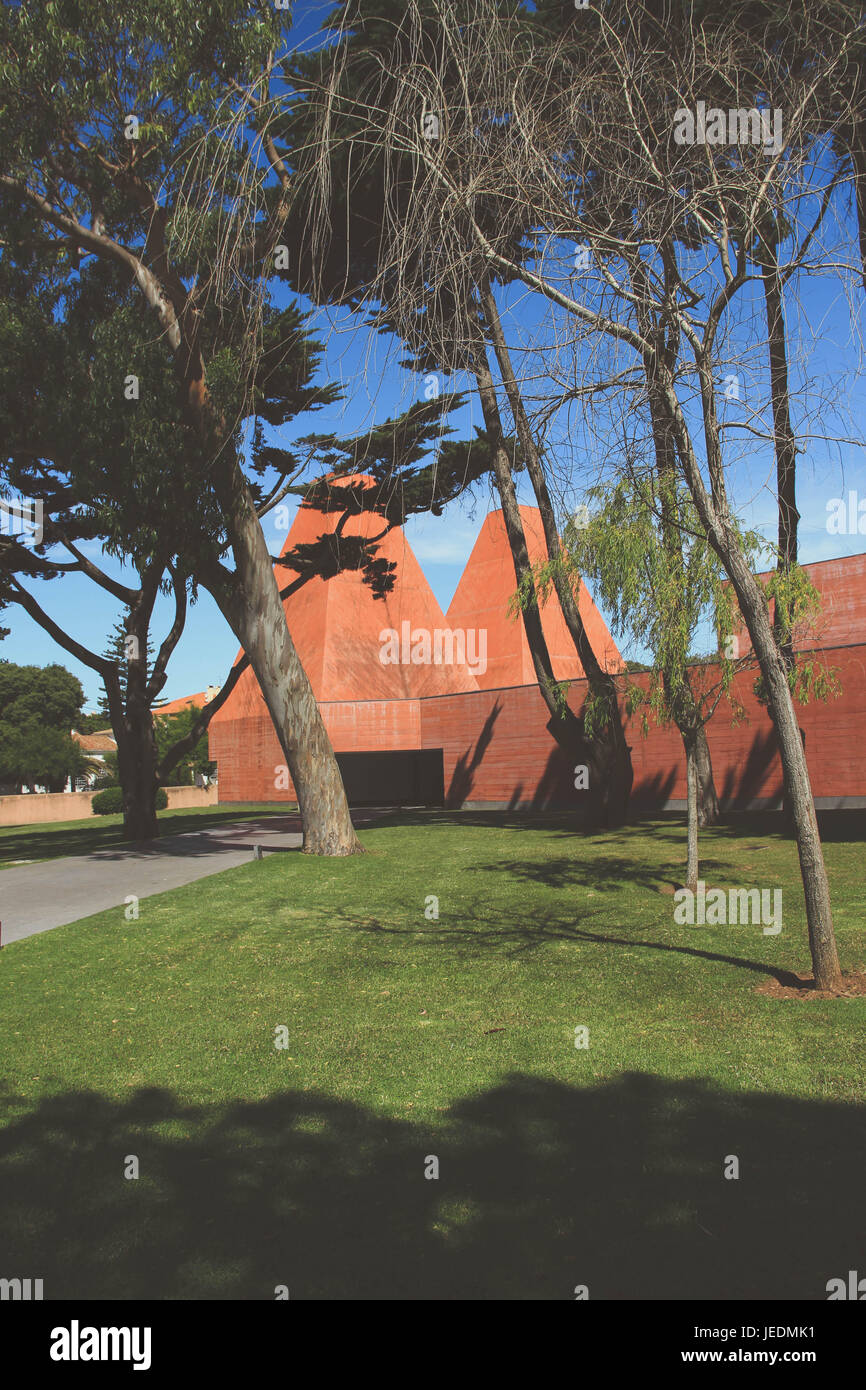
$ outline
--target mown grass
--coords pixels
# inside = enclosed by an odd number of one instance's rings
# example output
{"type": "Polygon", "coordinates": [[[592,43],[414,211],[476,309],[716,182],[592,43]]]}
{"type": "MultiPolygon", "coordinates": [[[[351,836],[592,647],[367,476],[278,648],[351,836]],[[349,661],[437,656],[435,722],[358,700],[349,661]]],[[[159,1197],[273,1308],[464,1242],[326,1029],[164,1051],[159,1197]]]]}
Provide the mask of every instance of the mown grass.
{"type": "MultiPolygon", "coordinates": [[[[663,820],[614,832],[574,833],[565,822],[440,814],[396,819],[362,832],[367,855],[338,861],[285,852],[142,902],[139,922],[126,922],[121,908],[5,947],[0,958],[6,1124],[0,1135],[0,1232],[19,1267],[48,1268],[57,1291],[78,1285],[90,1297],[272,1297],[277,1282],[293,1285],[292,1297],[572,1297],[575,1282],[589,1282],[592,1297],[823,1297],[826,1280],[862,1263],[864,1120],[866,998],[780,1002],[755,991],[763,981],[810,966],[795,846],[766,823],[742,821],[704,835],[702,875],[712,887],[783,887],[783,933],[765,938],[759,926],[685,928],[674,924],[672,888],[681,880],[682,826],[663,820]],[[123,1180],[125,1155],[138,1155],[142,1178],[123,1180]],[[741,1179],[723,1178],[726,1155],[739,1156],[741,1179]],[[429,1155],[440,1159],[439,1180],[423,1177],[429,1155]],[[589,1048],[575,1048],[575,1027],[589,1027],[589,1048]],[[288,1048],[274,1048],[278,1026],[288,1029],[288,1048]]],[[[862,968],[866,952],[861,840],[843,830],[826,845],[843,967],[862,968]]]]}

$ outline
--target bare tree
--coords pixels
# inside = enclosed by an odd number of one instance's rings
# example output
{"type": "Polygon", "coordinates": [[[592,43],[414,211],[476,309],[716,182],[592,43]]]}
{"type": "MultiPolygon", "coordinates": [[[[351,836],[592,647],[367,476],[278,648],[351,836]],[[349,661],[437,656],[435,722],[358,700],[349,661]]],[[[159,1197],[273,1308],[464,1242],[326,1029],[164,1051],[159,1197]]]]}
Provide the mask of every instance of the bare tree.
{"type": "MultiPolygon", "coordinates": [[[[367,91],[368,119],[380,123],[395,185],[408,159],[417,171],[408,194],[393,203],[394,228],[386,227],[382,241],[401,252],[380,273],[408,286],[421,256],[431,285],[457,274],[481,285],[487,276],[520,281],[626,354],[650,365],[659,430],[670,440],[703,528],[732,582],[758,660],[780,747],[786,796],[795,823],[816,984],[825,989],[838,988],[840,977],[828,887],[808,771],[789,684],[787,666],[764,591],[750,567],[731,509],[717,383],[723,325],[754,279],[750,248],[769,214],[771,191],[783,185],[787,220],[798,229],[788,272],[808,266],[825,205],[819,188],[818,212],[800,213],[813,162],[803,132],[821,86],[813,73],[786,89],[783,136],[780,111],[733,110],[736,131],[718,155],[714,143],[696,139],[695,127],[723,69],[732,75],[742,60],[735,27],[715,26],[709,54],[704,31],[676,28],[677,52],[654,16],[642,5],[592,12],[586,32],[538,25],[479,0],[468,16],[447,3],[435,7],[441,34],[439,67],[408,57],[387,110],[367,91]],[[577,295],[559,273],[549,250],[566,241],[588,246],[598,277],[598,292],[577,295]],[[639,306],[649,304],[659,326],[680,342],[678,368],[666,359],[640,322],[639,306]],[[507,248],[528,206],[534,214],[535,256],[507,248]],[[439,115],[439,139],[425,141],[418,122],[424,109],[439,115]],[[686,404],[681,394],[685,361],[696,391],[686,404]],[[502,220],[492,227],[489,208],[503,208],[502,220]]],[[[405,32],[422,36],[431,11],[415,6],[405,32]]],[[[833,60],[840,66],[853,39],[844,32],[833,60]]],[[[386,90],[395,89],[393,64],[386,90]]]]}

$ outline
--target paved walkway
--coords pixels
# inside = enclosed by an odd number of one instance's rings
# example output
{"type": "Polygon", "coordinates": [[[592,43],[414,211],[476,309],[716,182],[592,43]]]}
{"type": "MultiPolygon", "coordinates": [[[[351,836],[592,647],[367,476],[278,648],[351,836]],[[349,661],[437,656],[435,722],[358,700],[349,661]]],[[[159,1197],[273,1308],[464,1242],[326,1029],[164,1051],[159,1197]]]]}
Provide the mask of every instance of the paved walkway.
{"type": "Polygon", "coordinates": [[[250,861],[258,844],[264,853],[297,849],[303,844],[296,815],[255,821],[227,823],[202,830],[163,838],[151,845],[111,849],[6,869],[0,872],[0,939],[3,945],[69,923],[119,905],[132,893],[142,899],[250,861]]]}

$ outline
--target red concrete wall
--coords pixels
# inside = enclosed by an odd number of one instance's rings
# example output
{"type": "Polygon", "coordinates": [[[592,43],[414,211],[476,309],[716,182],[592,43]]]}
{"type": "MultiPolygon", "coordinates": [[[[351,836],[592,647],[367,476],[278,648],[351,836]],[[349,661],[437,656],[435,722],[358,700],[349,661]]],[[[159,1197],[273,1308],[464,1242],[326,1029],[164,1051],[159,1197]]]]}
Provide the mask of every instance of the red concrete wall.
{"type": "MultiPolygon", "coordinates": [[[[395,529],[382,544],[382,554],[397,565],[398,584],[383,604],[351,571],[326,581],[314,580],[285,602],[287,620],[337,753],[442,749],[446,805],[479,804],[532,807],[577,805],[586,796],[574,787],[573,770],[547,731],[548,714],[538,691],[523,625],[506,614],[515,581],[501,511],[487,516],[445,619],[403,534],[395,529]],[[474,675],[463,665],[381,664],[382,629],[400,630],[404,622],[408,629],[486,629],[487,669],[474,675]]],[[[800,709],[815,797],[824,802],[866,796],[866,741],[861,734],[866,713],[866,645],[849,645],[866,637],[866,554],[805,566],[823,599],[822,615],[810,634],[798,634],[800,646],[823,649],[818,658],[839,671],[843,695],[829,704],[813,704],[800,709]]],[[[283,758],[253,673],[249,669],[209,727],[211,757],[218,762],[220,801],[294,800],[291,786],[277,786],[283,758]]],[[[752,693],[755,671],[738,675],[734,689],[747,720],[732,728],[730,707],[723,701],[707,729],[717,787],[725,805],[775,804],[781,796],[782,780],[773,727],[752,693]]],[[[635,807],[656,807],[686,799],[684,755],[677,729],[653,726],[645,739],[634,719],[626,732],[632,751],[635,807]]],[[[551,598],[541,611],[556,676],[572,680],[570,702],[578,711],[584,697],[583,673],[557,602],[551,598]]],[[[595,652],[611,671],[621,671],[621,657],[583,584],[578,600],[595,652]]],[[[334,530],[337,515],[301,508],[285,544],[283,558],[334,530]]],[[[521,514],[533,562],[545,554],[538,510],[522,507],[521,514]]],[[[366,534],[375,521],[366,514],[351,521],[347,530],[366,534]]],[[[694,679],[713,674],[713,668],[695,668],[694,679]]],[[[279,569],[282,583],[292,573],[279,569]]]]}
{"type": "MultiPolygon", "coordinates": [[[[275,784],[286,780],[280,770],[284,765],[284,757],[268,714],[245,714],[238,718],[214,720],[209,727],[209,756],[218,763],[220,802],[292,801],[296,798],[290,783],[287,789],[275,784]]],[[[422,748],[419,700],[323,702],[320,707],[332,744],[338,752],[394,751],[422,748]]]]}
{"type": "MultiPolygon", "coordinates": [[[[794,636],[796,646],[803,649],[840,647],[861,642],[866,634],[866,553],[807,564],[802,566],[821,598],[820,611],[797,626],[794,636]]],[[[740,626],[737,632],[740,656],[751,652],[751,642],[745,626],[740,626]]],[[[765,585],[772,576],[772,572],[764,572],[756,577],[765,585]]],[[[770,600],[770,612],[775,604],[770,600]]]]}
{"type": "MultiPolygon", "coordinates": [[[[535,685],[396,701],[327,702],[320,706],[336,752],[442,748],[446,805],[480,804],[531,807],[579,805],[580,793],[574,789],[572,770],[547,731],[548,712],[535,685]]],[[[836,670],[843,692],[837,700],[798,707],[816,799],[866,798],[866,740],[862,735],[866,713],[866,646],[833,648],[817,655],[821,662],[836,670]]],[[[746,721],[732,727],[730,707],[723,701],[707,729],[718,792],[727,806],[771,804],[781,797],[781,768],[771,721],[752,693],[755,672],[742,672],[733,688],[747,715],[746,721]]],[[[273,782],[283,757],[267,716],[250,716],[213,722],[210,733],[211,757],[218,761],[220,801],[293,800],[292,789],[276,790],[273,782]]],[[[627,726],[634,771],[633,801],[637,810],[686,799],[685,768],[681,739],[675,728],[652,725],[646,738],[635,718],[627,726]]],[[[576,710],[583,701],[582,683],[573,685],[571,701],[576,710]]]]}

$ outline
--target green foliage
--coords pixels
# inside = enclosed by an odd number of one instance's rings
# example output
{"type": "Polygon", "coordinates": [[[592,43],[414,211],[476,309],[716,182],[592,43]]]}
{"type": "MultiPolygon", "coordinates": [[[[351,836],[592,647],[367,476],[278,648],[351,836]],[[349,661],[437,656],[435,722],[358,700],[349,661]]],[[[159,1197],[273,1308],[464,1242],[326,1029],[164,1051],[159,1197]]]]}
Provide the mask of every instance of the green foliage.
{"type": "Polygon", "coordinates": [[[80,680],[59,664],[51,664],[44,667],[32,666],[20,666],[7,661],[0,661],[0,716],[4,723],[19,726],[38,720],[43,726],[58,728],[68,732],[76,725],[84,701],[84,696],[80,680]]]}
{"type": "MultiPolygon", "coordinates": [[[[724,659],[724,639],[735,627],[735,598],[701,527],[687,489],[653,473],[624,475],[611,487],[598,486],[588,491],[591,512],[565,525],[561,558],[540,568],[535,576],[541,601],[550,593],[557,564],[572,585],[581,577],[592,580],[596,597],[610,613],[612,632],[618,637],[641,642],[652,654],[647,688],[629,681],[626,692],[627,708],[633,713],[645,704],[644,732],[649,712],[662,723],[672,719],[681,727],[708,719],[722,694],[729,694],[737,663],[724,659]],[[709,618],[720,640],[712,681],[689,671],[692,643],[701,618],[709,618]]],[[[760,537],[747,532],[741,538],[748,555],[756,554],[760,537]]]]}
{"type": "Polygon", "coordinates": [[[81,775],[90,765],[78,743],[69,736],[78,721],[84,696],[79,680],[60,665],[20,666],[0,660],[0,782],[26,786],[43,785],[54,791],[63,791],[67,778],[81,775]]]}
{"type": "MultiPolygon", "coordinates": [[[[781,617],[782,632],[790,636],[794,660],[787,668],[788,684],[795,702],[804,706],[814,699],[824,702],[837,698],[842,692],[837,670],[816,657],[800,654],[797,649],[814,642],[821,611],[821,596],[802,567],[797,565],[772,571],[765,584],[766,599],[775,603],[776,611],[781,617]]],[[[762,704],[767,704],[767,686],[762,674],[754,682],[754,693],[762,704]]]]}
{"type": "MultiPolygon", "coordinates": [[[[158,710],[154,712],[154,728],[157,747],[158,760],[162,760],[173,746],[182,738],[186,737],[199,713],[198,709],[191,706],[170,715],[160,715],[158,710]]],[[[192,751],[181,758],[170,774],[170,780],[173,785],[190,785],[194,782],[196,773],[211,777],[216,770],[216,764],[208,759],[208,737],[206,731],[201,734],[192,751]]]]}
{"type": "MultiPolygon", "coordinates": [[[[109,815],[121,813],[123,807],[123,793],[121,787],[111,787],[97,793],[92,799],[91,808],[94,815],[109,815]]],[[[158,788],[156,794],[156,810],[167,809],[167,794],[164,788],[158,788]]]]}

